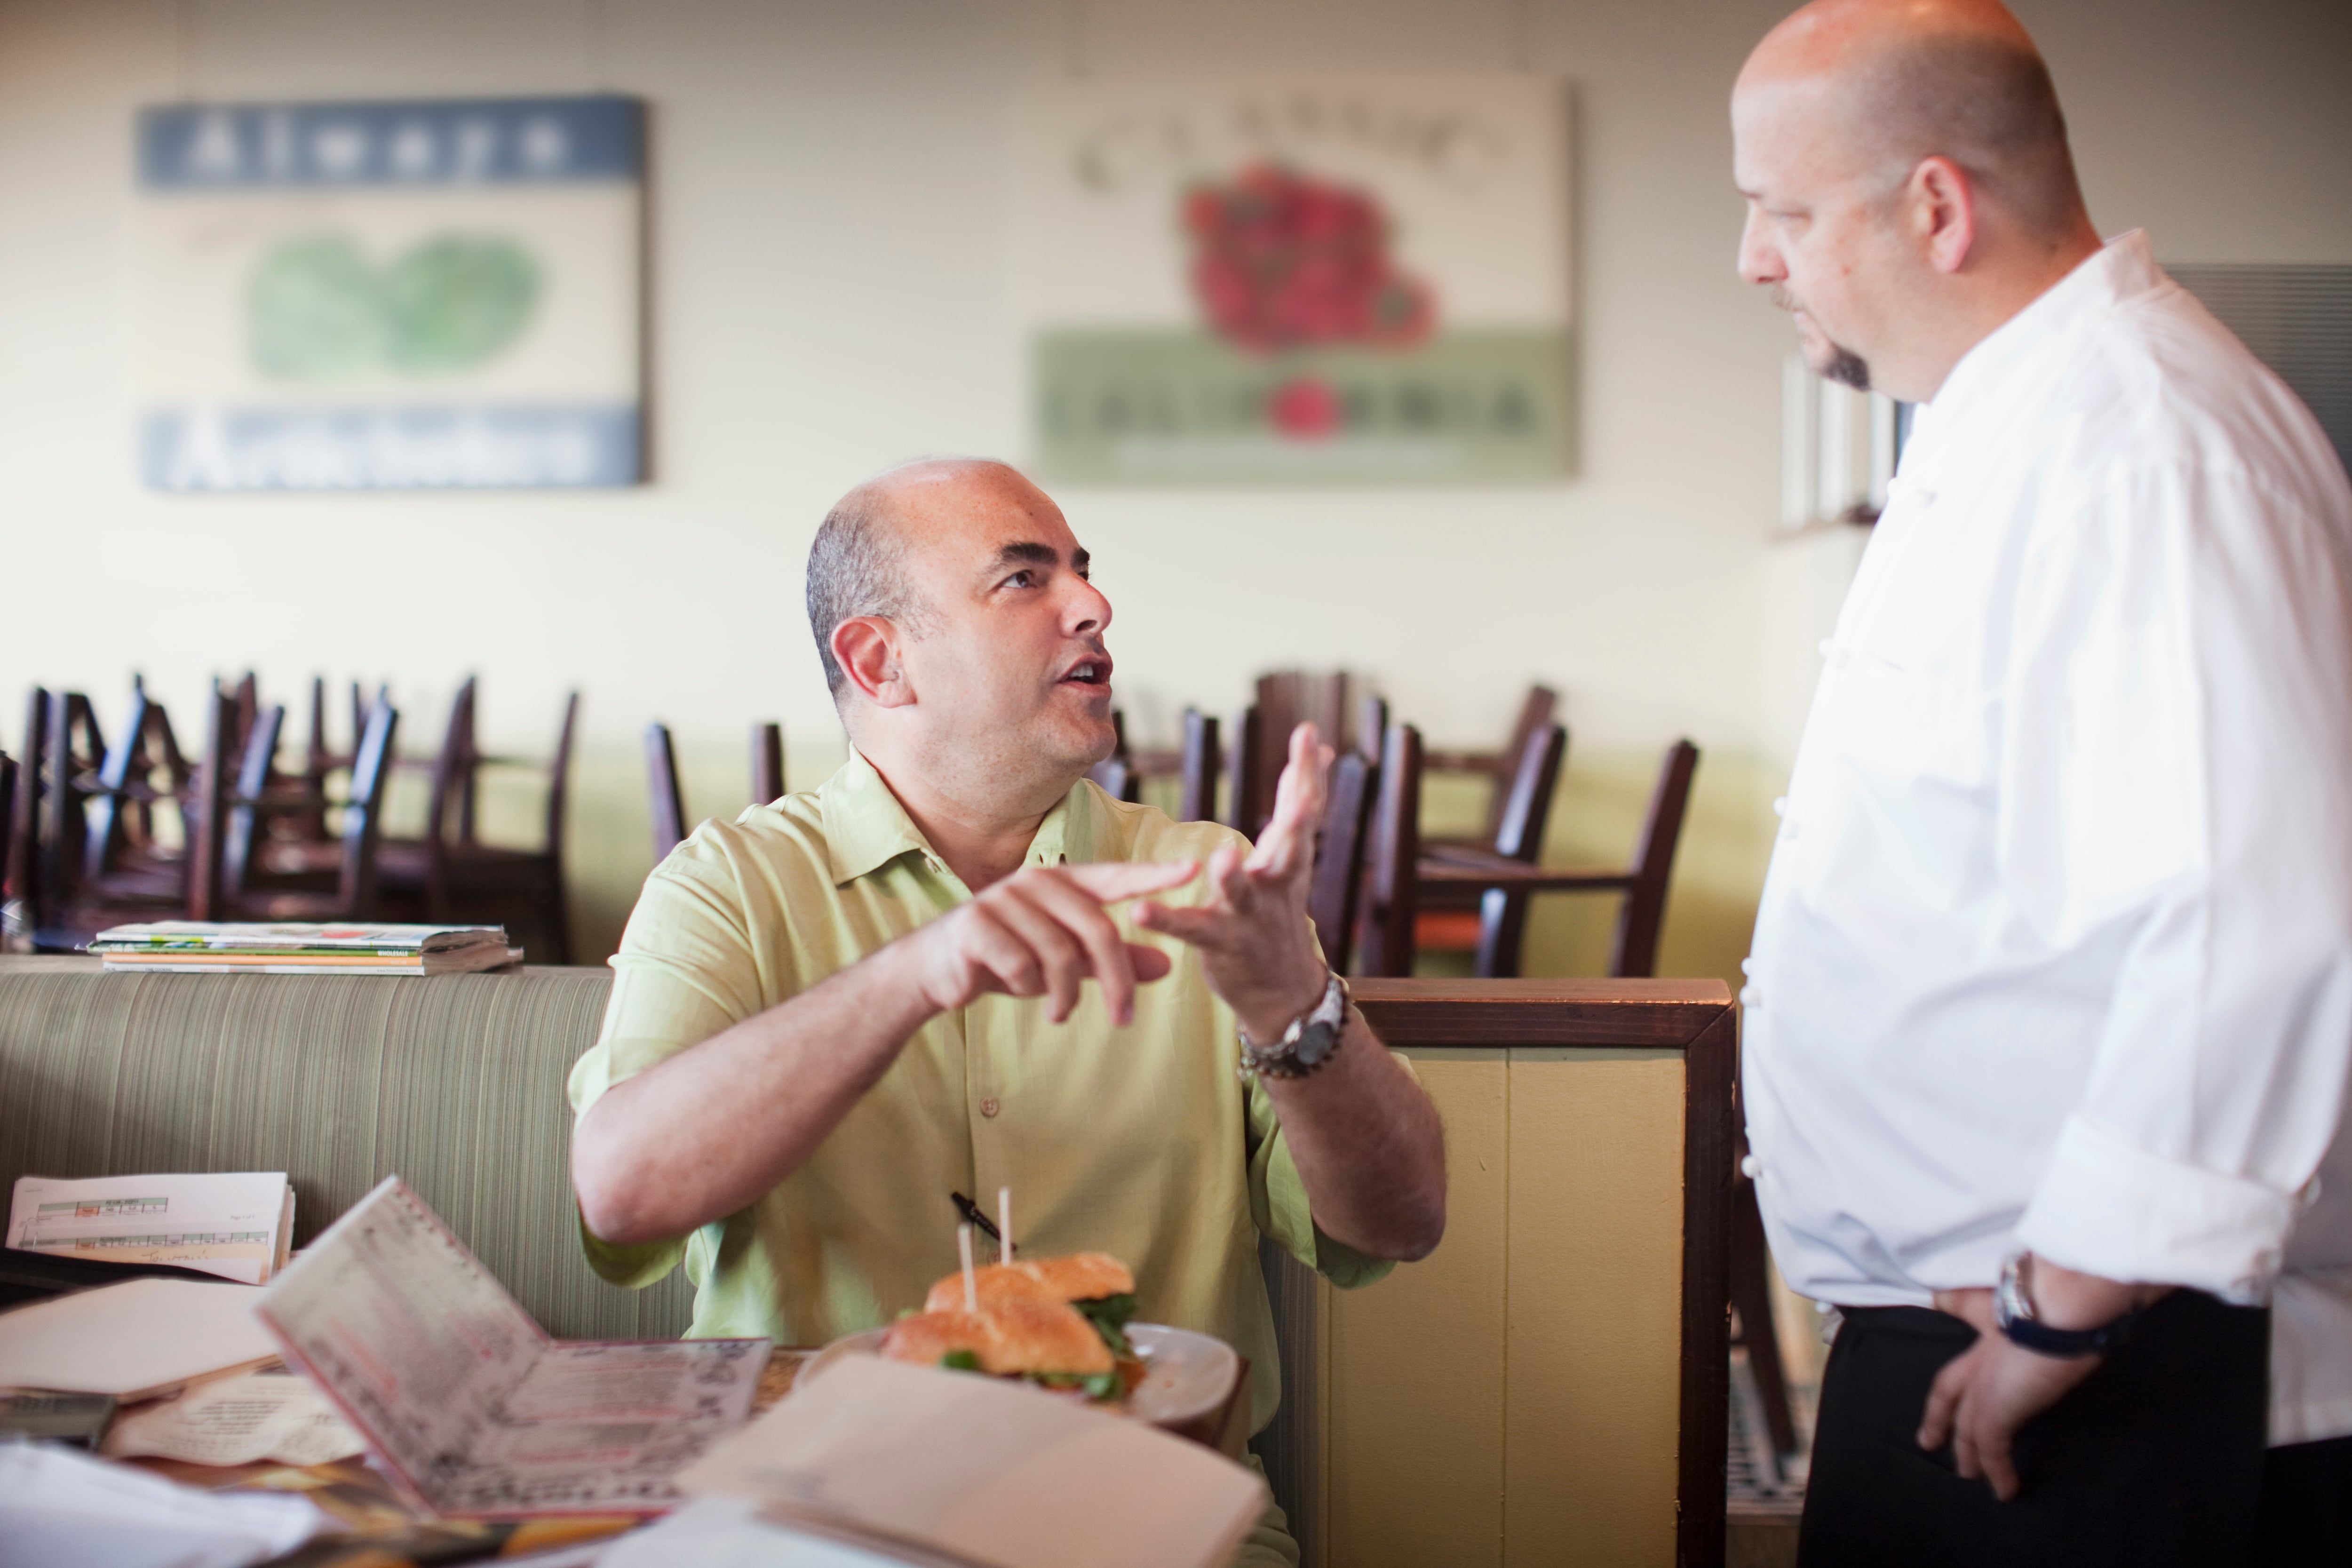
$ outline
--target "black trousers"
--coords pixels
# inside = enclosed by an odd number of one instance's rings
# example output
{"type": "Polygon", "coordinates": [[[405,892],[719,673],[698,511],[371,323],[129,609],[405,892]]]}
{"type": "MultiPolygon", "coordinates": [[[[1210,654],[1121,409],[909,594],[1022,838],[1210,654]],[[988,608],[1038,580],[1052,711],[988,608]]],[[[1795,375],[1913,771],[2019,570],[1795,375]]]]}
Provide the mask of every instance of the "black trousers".
{"type": "Polygon", "coordinates": [[[2265,1458],[2255,1561],[2260,1568],[2352,1568],[2352,1436],[2272,1448],[2265,1458]]]}
{"type": "Polygon", "coordinates": [[[2004,1505],[1983,1480],[1959,1478],[1951,1449],[1922,1452],[1915,1437],[1936,1373],[1975,1342],[1975,1331],[1958,1318],[1919,1307],[1848,1310],[1824,1373],[1799,1554],[1803,1568],[2017,1568],[2053,1563],[2075,1568],[2234,1568],[2253,1563],[2267,1429],[2269,1313],[2179,1290],[2149,1308],[2130,1342],[2053,1407],[2025,1426],[2014,1445],[2021,1494],[2004,1505]]]}

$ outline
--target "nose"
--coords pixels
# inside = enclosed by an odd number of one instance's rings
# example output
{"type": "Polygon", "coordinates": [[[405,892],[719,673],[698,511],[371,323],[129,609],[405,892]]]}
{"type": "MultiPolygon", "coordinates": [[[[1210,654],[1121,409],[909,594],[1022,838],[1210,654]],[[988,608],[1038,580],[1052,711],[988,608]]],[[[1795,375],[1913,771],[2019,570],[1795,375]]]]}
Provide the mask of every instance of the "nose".
{"type": "Polygon", "coordinates": [[[1112,608],[1106,595],[1090,582],[1072,573],[1065,579],[1073,586],[1065,605],[1065,616],[1070,635],[1100,635],[1106,631],[1112,618],[1112,608]]]}
{"type": "Polygon", "coordinates": [[[1786,277],[1785,268],[1776,249],[1763,234],[1757,208],[1751,205],[1745,217],[1736,257],[1737,270],[1745,281],[1760,285],[1779,282],[1786,277]]]}

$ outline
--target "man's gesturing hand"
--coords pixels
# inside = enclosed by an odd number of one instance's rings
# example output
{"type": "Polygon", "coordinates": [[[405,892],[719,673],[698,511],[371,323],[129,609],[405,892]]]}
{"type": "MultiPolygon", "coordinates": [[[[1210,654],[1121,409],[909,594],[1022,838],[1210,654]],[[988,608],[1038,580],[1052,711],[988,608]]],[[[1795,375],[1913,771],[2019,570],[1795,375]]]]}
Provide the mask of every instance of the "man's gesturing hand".
{"type": "Polygon", "coordinates": [[[1134,911],[1137,925],[1176,937],[1199,950],[1211,985],[1226,1000],[1252,1038],[1270,1044],[1293,1020],[1314,1007],[1325,990],[1328,971],[1317,954],[1306,908],[1333,752],[1318,742],[1314,725],[1303,722],[1294,730],[1272,820],[1246,858],[1232,847],[1218,849],[1208,861],[1209,897],[1199,906],[1182,909],[1145,902],[1134,911]]]}
{"type": "Polygon", "coordinates": [[[1105,906],[1181,885],[1195,875],[1195,862],[1165,864],[1107,863],[1025,868],[984,889],[972,901],[919,931],[920,987],[925,999],[938,1011],[964,1006],[984,993],[1050,996],[1049,1016],[1055,1024],[1066,1020],[1077,1005],[1081,982],[1091,975],[1101,985],[1107,1008],[1116,1025],[1132,1022],[1135,986],[1167,975],[1171,961],[1156,949],[1124,942],[1105,906]]]}

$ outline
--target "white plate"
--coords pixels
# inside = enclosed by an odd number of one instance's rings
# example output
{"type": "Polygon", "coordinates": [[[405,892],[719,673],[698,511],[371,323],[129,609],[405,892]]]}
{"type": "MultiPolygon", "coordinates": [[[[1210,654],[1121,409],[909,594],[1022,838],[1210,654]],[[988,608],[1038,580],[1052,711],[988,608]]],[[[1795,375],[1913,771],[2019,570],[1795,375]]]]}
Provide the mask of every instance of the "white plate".
{"type": "MultiPolygon", "coordinates": [[[[1166,1325],[1129,1322],[1124,1331],[1148,1369],[1145,1376],[1125,1402],[1128,1415],[1163,1426],[1183,1425],[1216,1411],[1232,1393],[1239,1369],[1239,1357],[1229,1345],[1211,1336],[1166,1325]]],[[[794,1386],[804,1384],[846,1356],[877,1354],[888,1330],[877,1328],[842,1337],[824,1347],[798,1372],[794,1386]]]]}

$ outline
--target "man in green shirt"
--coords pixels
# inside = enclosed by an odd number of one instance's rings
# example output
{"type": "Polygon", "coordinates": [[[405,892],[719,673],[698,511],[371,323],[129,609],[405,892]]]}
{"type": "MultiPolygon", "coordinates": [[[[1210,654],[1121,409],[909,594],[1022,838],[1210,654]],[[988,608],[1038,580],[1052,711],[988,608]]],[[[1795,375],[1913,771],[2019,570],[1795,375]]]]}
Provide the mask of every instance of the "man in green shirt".
{"type": "MultiPolygon", "coordinates": [[[[889,1321],[957,1266],[951,1195],[1012,1189],[1018,1243],[1039,1255],[1097,1248],[1123,1258],[1137,1276],[1140,1317],[1219,1335],[1254,1362],[1254,1427],[1273,1416],[1279,1372],[1255,1247],[1262,1233],[1344,1287],[1433,1249],[1444,1225],[1442,1134],[1429,1100],[1350,1007],[1328,1027],[1339,1001],[1304,910],[1329,754],[1306,725],[1294,736],[1273,822],[1255,848],[1232,830],[1113,801],[1084,776],[1112,748],[1108,603],[1087,579],[1087,559],[1055,503],[1006,466],[959,460],[907,465],[851,491],[825,520],[810,554],[811,626],[854,752],[824,785],[698,828],[650,878],[624,938],[603,1034],[572,1072],[573,1173],[589,1258],[608,1279],[644,1286],[684,1260],[698,1288],[694,1335],[750,1334],[807,1345],[889,1321]],[[1245,1043],[1267,1063],[1246,1079],[1235,1070],[1245,1043]]],[[[1264,1531],[1244,1561],[1284,1562],[1287,1540],[1264,1531]]]]}

